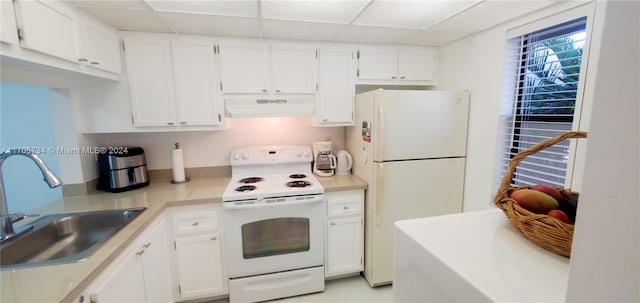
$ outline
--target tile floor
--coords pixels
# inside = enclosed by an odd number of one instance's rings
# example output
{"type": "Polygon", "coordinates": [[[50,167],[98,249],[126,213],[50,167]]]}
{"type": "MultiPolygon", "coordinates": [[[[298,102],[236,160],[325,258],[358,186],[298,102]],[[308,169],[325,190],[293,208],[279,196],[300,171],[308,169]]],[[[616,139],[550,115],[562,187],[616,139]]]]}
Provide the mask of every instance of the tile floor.
{"type": "MultiPolygon", "coordinates": [[[[392,286],[390,285],[371,288],[363,276],[354,276],[335,280],[325,281],[325,292],[292,297],[270,301],[276,303],[374,303],[383,302],[388,303],[392,302],[392,286]]],[[[227,299],[215,301],[215,303],[224,303],[229,301],[227,299]]]]}

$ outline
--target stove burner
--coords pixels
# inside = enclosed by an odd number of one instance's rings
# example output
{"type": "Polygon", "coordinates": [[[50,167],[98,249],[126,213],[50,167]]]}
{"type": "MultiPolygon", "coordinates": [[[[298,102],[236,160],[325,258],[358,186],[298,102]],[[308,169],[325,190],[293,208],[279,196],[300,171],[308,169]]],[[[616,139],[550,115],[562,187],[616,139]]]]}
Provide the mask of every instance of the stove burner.
{"type": "Polygon", "coordinates": [[[299,180],[297,181],[291,181],[286,183],[286,184],[288,187],[297,188],[305,187],[313,185],[310,182],[306,181],[299,180]]]}
{"type": "Polygon", "coordinates": [[[240,186],[235,189],[236,192],[248,192],[252,191],[256,189],[256,186],[252,185],[243,185],[245,186],[240,186]]]}
{"type": "Polygon", "coordinates": [[[257,183],[265,180],[261,177],[248,177],[246,178],[241,179],[237,182],[245,184],[250,184],[257,183]]]}
{"type": "Polygon", "coordinates": [[[293,174],[288,176],[290,177],[288,178],[297,179],[302,179],[308,177],[304,174],[293,174]]]}

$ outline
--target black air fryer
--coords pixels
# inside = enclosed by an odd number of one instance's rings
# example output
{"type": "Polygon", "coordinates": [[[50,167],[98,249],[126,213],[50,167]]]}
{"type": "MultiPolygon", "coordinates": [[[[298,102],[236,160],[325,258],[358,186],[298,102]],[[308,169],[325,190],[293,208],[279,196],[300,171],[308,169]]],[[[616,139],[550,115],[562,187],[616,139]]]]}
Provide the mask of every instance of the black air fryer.
{"type": "Polygon", "coordinates": [[[149,184],[149,180],[147,170],[147,166],[144,151],[141,147],[112,147],[108,148],[101,148],[105,151],[98,154],[99,180],[96,189],[111,192],[122,192],[146,186],[149,184]]]}

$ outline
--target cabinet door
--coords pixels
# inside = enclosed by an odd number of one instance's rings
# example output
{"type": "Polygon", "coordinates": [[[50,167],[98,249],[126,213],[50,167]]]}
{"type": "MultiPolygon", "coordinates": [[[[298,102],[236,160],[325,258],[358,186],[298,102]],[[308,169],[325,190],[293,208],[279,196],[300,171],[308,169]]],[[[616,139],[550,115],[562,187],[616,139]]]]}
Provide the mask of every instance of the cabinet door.
{"type": "Polygon", "coordinates": [[[219,233],[211,233],[207,234],[186,237],[175,239],[175,245],[178,271],[178,275],[180,298],[185,299],[212,295],[221,294],[225,292],[223,277],[221,247],[219,233]]]}
{"type": "Polygon", "coordinates": [[[141,253],[142,249],[128,249],[114,262],[115,266],[108,268],[88,290],[91,302],[146,302],[144,278],[141,265],[142,259],[141,253]]]}
{"type": "Polygon", "coordinates": [[[14,7],[12,2],[4,0],[0,2],[0,18],[1,16],[0,25],[0,41],[7,43],[18,45],[19,41],[17,31],[17,25],[15,15],[14,7]]]}
{"type": "Polygon", "coordinates": [[[398,75],[401,80],[407,80],[430,81],[434,80],[435,64],[435,51],[431,48],[414,48],[404,47],[399,49],[398,66],[398,75]]]}
{"type": "Polygon", "coordinates": [[[129,80],[134,126],[160,126],[175,125],[176,120],[175,109],[175,97],[170,46],[169,40],[148,38],[148,39],[125,40],[125,54],[129,80]]]}
{"type": "Polygon", "coordinates": [[[221,125],[222,98],[215,72],[215,66],[214,45],[212,42],[191,40],[174,40],[172,43],[172,50],[174,74],[176,94],[176,102],[178,110],[178,122],[182,125],[221,125]]]}
{"type": "Polygon", "coordinates": [[[359,51],[359,79],[368,80],[393,80],[397,78],[397,71],[398,53],[396,48],[391,48],[381,47],[379,48],[361,48],[359,51]]]}
{"type": "Polygon", "coordinates": [[[326,276],[330,276],[358,272],[362,270],[363,240],[363,233],[362,218],[359,216],[337,219],[328,219],[327,244],[326,276]]]}
{"type": "Polygon", "coordinates": [[[306,46],[282,45],[274,45],[271,50],[272,54],[272,70],[273,92],[278,93],[289,93],[314,94],[316,91],[316,67],[317,61],[315,48],[306,46]]]}
{"type": "Polygon", "coordinates": [[[220,61],[222,85],[222,91],[225,93],[266,93],[270,86],[268,82],[268,50],[266,45],[260,44],[231,45],[223,43],[220,47],[220,61]]]}
{"type": "Polygon", "coordinates": [[[355,67],[352,49],[343,49],[321,48],[319,51],[319,87],[317,109],[317,120],[320,125],[334,126],[341,125],[353,125],[353,112],[355,93],[355,67]]]}
{"type": "Polygon", "coordinates": [[[164,219],[160,219],[158,222],[151,226],[139,242],[143,249],[142,258],[142,268],[144,275],[144,282],[146,293],[146,302],[171,302],[171,294],[170,273],[169,260],[167,250],[167,228],[164,219]]]}
{"type": "Polygon", "coordinates": [[[81,35],[80,38],[80,56],[79,60],[87,66],[119,74],[121,73],[121,68],[120,43],[117,31],[88,17],[83,17],[80,28],[81,35]]]}
{"type": "Polygon", "coordinates": [[[60,2],[49,1],[25,0],[15,1],[18,23],[22,33],[22,40],[20,40],[20,45],[25,48],[55,56],[70,61],[77,62],[78,58],[77,25],[78,17],[74,10],[70,7],[60,2]]]}

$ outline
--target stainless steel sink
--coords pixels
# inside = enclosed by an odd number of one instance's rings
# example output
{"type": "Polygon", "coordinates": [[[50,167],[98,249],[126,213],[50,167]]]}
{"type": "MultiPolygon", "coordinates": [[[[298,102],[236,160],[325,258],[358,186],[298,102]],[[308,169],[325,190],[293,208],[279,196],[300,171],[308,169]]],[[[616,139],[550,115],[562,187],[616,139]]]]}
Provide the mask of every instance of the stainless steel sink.
{"type": "Polygon", "coordinates": [[[0,245],[0,267],[4,269],[27,266],[38,266],[54,264],[76,262],[87,258],[102,244],[123,227],[129,223],[147,208],[110,210],[48,215],[28,224],[34,228],[0,245]]]}

